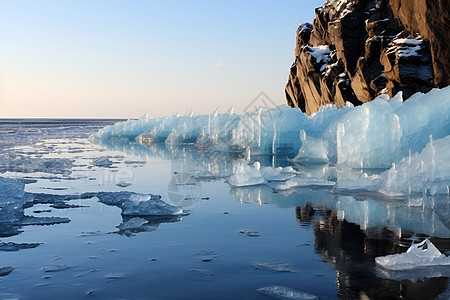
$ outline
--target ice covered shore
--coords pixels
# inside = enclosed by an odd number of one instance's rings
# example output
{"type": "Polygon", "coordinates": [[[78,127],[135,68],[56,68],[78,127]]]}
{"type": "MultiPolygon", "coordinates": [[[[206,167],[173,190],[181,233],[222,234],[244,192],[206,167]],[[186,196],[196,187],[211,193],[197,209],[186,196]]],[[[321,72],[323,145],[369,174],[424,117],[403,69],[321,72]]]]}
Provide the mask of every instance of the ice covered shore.
{"type": "MultiPolygon", "coordinates": [[[[337,188],[352,190],[359,189],[379,191],[389,196],[416,192],[447,193],[450,180],[450,167],[448,163],[450,144],[450,86],[440,90],[436,89],[426,94],[417,93],[403,103],[401,92],[391,99],[381,96],[374,100],[356,108],[349,104],[339,109],[332,105],[322,107],[319,112],[308,117],[298,109],[290,108],[284,105],[268,110],[260,109],[240,115],[234,113],[230,110],[221,114],[215,112],[210,115],[194,115],[153,118],[144,117],[108,126],[93,135],[94,139],[102,140],[119,139],[135,140],[144,145],[161,142],[169,146],[192,144],[202,151],[217,152],[240,152],[248,154],[269,154],[292,157],[294,162],[302,164],[318,163],[335,165],[351,169],[382,168],[391,169],[379,175],[362,177],[357,180],[338,182],[337,188]]],[[[333,185],[325,180],[318,181],[287,172],[276,174],[279,170],[255,169],[241,164],[230,179],[230,184],[237,186],[260,184],[271,180],[266,177],[281,176],[285,180],[274,179],[286,182],[284,188],[306,185],[333,185]]]]}
{"type": "Polygon", "coordinates": [[[426,94],[418,93],[403,103],[401,93],[390,100],[382,96],[357,108],[349,104],[339,109],[332,105],[322,107],[319,112],[308,117],[298,109],[290,108],[284,105],[268,110],[260,109],[240,115],[234,113],[230,110],[220,115],[217,111],[209,115],[193,115],[152,118],[143,117],[139,119],[120,122],[102,129],[92,137],[96,139],[135,139],[144,144],[163,142],[172,145],[190,143],[201,149],[211,149],[215,151],[249,151],[253,154],[297,155],[295,159],[301,162],[329,162],[347,165],[354,168],[387,168],[404,157],[422,150],[429,141],[431,135],[435,141],[448,135],[450,131],[450,86],[440,90],[436,89],[426,94]]]}

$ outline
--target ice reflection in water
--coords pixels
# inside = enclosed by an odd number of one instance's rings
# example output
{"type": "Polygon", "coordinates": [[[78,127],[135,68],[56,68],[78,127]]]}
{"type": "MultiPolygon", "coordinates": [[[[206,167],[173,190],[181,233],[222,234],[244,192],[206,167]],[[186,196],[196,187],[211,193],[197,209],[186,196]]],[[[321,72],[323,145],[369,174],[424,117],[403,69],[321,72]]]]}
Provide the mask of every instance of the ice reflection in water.
{"type": "MultiPolygon", "coordinates": [[[[2,242],[33,242],[44,243],[35,248],[19,251],[16,258],[0,253],[7,263],[0,266],[11,272],[1,278],[8,284],[0,294],[24,294],[27,300],[38,292],[33,284],[39,285],[40,292],[62,297],[69,292],[80,297],[93,294],[102,299],[119,297],[135,299],[150,294],[158,298],[202,297],[258,299],[257,289],[270,285],[281,285],[318,295],[324,299],[335,299],[337,295],[345,299],[365,298],[376,299],[394,298],[421,299],[432,298],[449,292],[448,269],[437,268],[420,270],[413,274],[405,272],[388,272],[375,268],[374,257],[406,251],[412,240],[421,240],[428,236],[441,251],[449,251],[449,198],[444,196],[418,196],[400,199],[384,198],[372,193],[338,193],[331,187],[306,187],[275,192],[267,185],[232,188],[223,183],[232,172],[234,166],[246,156],[238,153],[206,153],[189,146],[167,146],[159,143],[146,147],[130,141],[108,141],[101,145],[93,145],[86,139],[88,130],[63,128],[68,138],[55,140],[60,135],[49,129],[40,133],[51,132],[51,136],[38,147],[40,152],[31,151],[38,140],[35,136],[28,142],[19,139],[10,141],[3,153],[14,153],[14,145],[19,140],[30,147],[28,154],[20,147],[21,155],[35,158],[59,155],[74,160],[74,166],[61,176],[45,173],[5,173],[6,169],[0,170],[1,174],[29,180],[26,186],[37,202],[19,213],[45,217],[71,218],[70,224],[41,227],[25,227],[0,223],[2,242]],[[124,216],[118,208],[99,204],[93,194],[106,191],[114,193],[121,191],[162,194],[162,200],[171,204],[170,188],[179,187],[178,204],[191,211],[190,216],[124,216]],[[47,289],[43,284],[41,268],[47,264],[71,266],[53,275],[47,289]],[[255,268],[255,264],[267,264],[281,263],[292,266],[293,272],[269,272],[255,268]],[[56,210],[49,205],[57,201],[89,207],[56,210]],[[110,166],[93,166],[93,160],[99,157],[106,157],[114,163],[110,166]],[[124,170],[131,176],[125,179],[133,185],[117,186],[119,173],[124,170]],[[238,233],[246,228],[259,234],[251,237],[238,233]],[[179,291],[167,287],[176,280],[179,291]],[[23,288],[20,282],[28,280],[32,286],[23,288]],[[196,253],[221,253],[199,257],[196,253]],[[83,193],[91,193],[90,198],[80,199],[83,193]],[[199,188],[190,194],[191,183],[199,188]],[[62,262],[52,262],[53,257],[60,257],[62,262]],[[115,180],[100,179],[100,175],[110,178],[115,180]],[[79,194],[73,198],[66,194],[79,194]],[[71,134],[78,139],[71,141],[71,134]]],[[[251,156],[251,160],[260,162],[262,166],[282,167],[293,165],[297,171],[308,172],[314,177],[333,181],[344,178],[355,178],[361,174],[361,170],[340,169],[332,165],[295,165],[283,156],[251,156]]]]}

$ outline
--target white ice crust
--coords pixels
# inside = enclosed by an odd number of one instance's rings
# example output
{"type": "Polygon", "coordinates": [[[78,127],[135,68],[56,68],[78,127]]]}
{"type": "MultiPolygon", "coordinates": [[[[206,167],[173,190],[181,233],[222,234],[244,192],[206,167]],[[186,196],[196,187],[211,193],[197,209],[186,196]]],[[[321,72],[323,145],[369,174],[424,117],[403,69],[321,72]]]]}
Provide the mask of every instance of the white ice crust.
{"type": "MultiPolygon", "coordinates": [[[[348,189],[367,189],[379,191],[387,195],[409,194],[413,192],[448,193],[450,170],[448,162],[450,123],[450,87],[442,89],[435,89],[426,94],[417,93],[404,102],[400,93],[390,100],[384,95],[355,108],[349,103],[339,109],[333,105],[324,106],[315,114],[307,116],[299,110],[282,105],[268,110],[259,109],[241,115],[235,114],[230,110],[220,115],[217,111],[210,115],[193,115],[152,118],[143,117],[137,120],[132,120],[105,127],[92,137],[96,139],[134,139],[145,145],[157,142],[164,142],[171,147],[181,144],[191,144],[208,153],[217,152],[239,152],[249,154],[269,154],[294,157],[293,162],[304,164],[318,163],[323,164],[331,164],[347,169],[390,168],[387,172],[375,177],[362,176],[359,180],[338,182],[337,188],[348,189]]],[[[305,182],[284,174],[278,174],[277,170],[259,169],[246,163],[240,163],[235,169],[229,183],[234,186],[256,185],[271,181],[280,181],[291,180],[288,187],[316,184],[309,179],[305,182]]],[[[326,185],[331,185],[327,180],[317,179],[326,185]]]]}
{"type": "Polygon", "coordinates": [[[414,244],[408,249],[406,253],[397,254],[380,257],[375,258],[375,262],[379,265],[386,269],[393,270],[404,270],[417,268],[421,267],[436,266],[450,266],[450,258],[443,254],[427,239],[418,244],[414,244]]]}

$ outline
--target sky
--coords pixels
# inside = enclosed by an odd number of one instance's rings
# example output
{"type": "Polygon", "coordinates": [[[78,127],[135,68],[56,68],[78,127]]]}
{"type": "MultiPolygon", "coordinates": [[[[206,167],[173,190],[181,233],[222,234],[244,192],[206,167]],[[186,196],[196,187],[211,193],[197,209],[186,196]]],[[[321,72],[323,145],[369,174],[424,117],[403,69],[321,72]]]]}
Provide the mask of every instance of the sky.
{"type": "Polygon", "coordinates": [[[276,105],[285,103],[284,88],[294,56],[296,30],[299,24],[312,21],[315,15],[314,9],[322,5],[325,0],[229,0],[225,1],[139,0],[16,0],[0,0],[0,118],[135,118],[147,114],[152,117],[186,113],[207,114],[219,108],[219,112],[234,106],[235,112],[242,113],[262,91],[276,105]]]}

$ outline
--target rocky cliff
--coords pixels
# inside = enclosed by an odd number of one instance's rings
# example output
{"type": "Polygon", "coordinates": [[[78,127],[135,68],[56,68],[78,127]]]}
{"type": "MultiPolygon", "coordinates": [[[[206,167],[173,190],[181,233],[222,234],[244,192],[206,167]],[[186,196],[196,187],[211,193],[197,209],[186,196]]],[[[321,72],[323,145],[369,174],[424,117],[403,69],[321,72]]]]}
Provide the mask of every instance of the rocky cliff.
{"type": "Polygon", "coordinates": [[[316,17],[312,24],[304,23],[299,26],[296,39],[295,60],[291,68],[285,91],[288,104],[293,107],[298,107],[309,115],[317,111],[321,105],[332,103],[341,106],[348,101],[356,105],[370,101],[380,94],[386,94],[391,97],[402,90],[405,99],[417,92],[427,92],[434,87],[444,87],[450,84],[450,70],[449,45],[450,36],[449,19],[449,0],[327,0],[323,6],[316,9],[316,17]]]}

